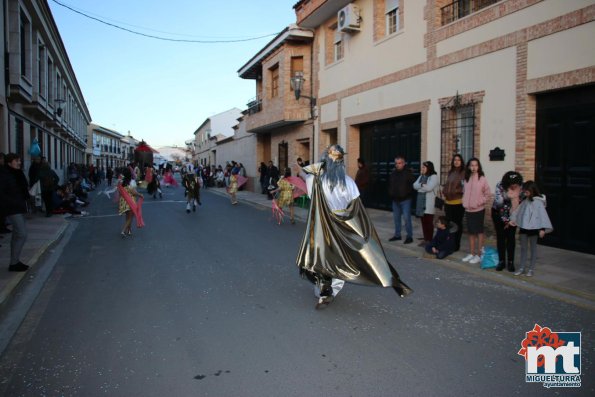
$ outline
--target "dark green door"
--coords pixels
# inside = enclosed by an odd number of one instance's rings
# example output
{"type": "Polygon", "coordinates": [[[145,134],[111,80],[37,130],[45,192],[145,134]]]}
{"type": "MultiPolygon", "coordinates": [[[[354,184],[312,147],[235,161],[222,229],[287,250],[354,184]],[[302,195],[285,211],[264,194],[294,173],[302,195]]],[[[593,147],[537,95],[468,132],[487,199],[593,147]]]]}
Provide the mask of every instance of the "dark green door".
{"type": "Polygon", "coordinates": [[[595,224],[595,213],[593,206],[595,198],[595,86],[581,88],[537,96],[536,153],[536,180],[547,199],[547,210],[555,230],[543,240],[543,244],[595,254],[595,234],[592,229],[595,224]]]}
{"type": "Polygon", "coordinates": [[[369,191],[362,195],[364,203],[367,207],[382,209],[391,209],[391,202],[388,196],[388,184],[390,174],[394,168],[394,158],[399,154],[404,156],[407,160],[407,166],[413,169],[414,174],[418,174],[420,166],[421,140],[421,114],[415,114],[401,117],[362,125],[360,129],[360,157],[364,159],[369,166],[371,179],[369,191]]]}

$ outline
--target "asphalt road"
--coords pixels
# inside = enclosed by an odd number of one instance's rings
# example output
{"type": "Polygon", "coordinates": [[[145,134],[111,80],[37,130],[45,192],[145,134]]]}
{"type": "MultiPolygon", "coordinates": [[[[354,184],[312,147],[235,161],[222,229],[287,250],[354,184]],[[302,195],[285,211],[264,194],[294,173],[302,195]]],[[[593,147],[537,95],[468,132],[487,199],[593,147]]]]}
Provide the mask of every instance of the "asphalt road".
{"type": "MultiPolygon", "coordinates": [[[[461,396],[494,396],[595,395],[593,371],[595,316],[591,311],[472,275],[427,260],[402,255],[391,247],[386,253],[415,293],[400,299],[393,290],[348,285],[326,310],[316,311],[312,285],[299,278],[294,261],[304,228],[304,223],[276,225],[267,210],[242,203],[233,207],[227,198],[206,191],[196,213],[186,214],[182,188],[166,189],[163,200],[146,199],[144,213],[146,228],[135,230],[133,238],[121,239],[119,233],[123,219],[115,215],[115,205],[105,197],[93,194],[89,217],[74,220],[66,239],[39,268],[54,266],[31,308],[22,309],[24,320],[0,360],[0,396],[461,396]],[[582,332],[582,387],[577,389],[547,389],[538,383],[525,383],[525,359],[517,354],[521,341],[536,323],[556,331],[582,332]]],[[[32,283],[25,283],[19,296],[31,296],[32,283]]]]}

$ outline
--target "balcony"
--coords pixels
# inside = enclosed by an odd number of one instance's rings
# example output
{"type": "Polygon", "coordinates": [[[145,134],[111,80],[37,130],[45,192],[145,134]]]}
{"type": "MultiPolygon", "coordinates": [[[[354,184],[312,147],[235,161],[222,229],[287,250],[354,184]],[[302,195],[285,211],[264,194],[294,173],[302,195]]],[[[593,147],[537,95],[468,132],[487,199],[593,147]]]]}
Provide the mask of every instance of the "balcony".
{"type": "Polygon", "coordinates": [[[256,96],[249,101],[246,106],[247,106],[248,114],[251,115],[261,111],[262,109],[262,99],[258,96],[256,96]]]}
{"type": "Polygon", "coordinates": [[[285,97],[276,97],[254,102],[251,112],[249,105],[248,113],[245,118],[247,131],[253,133],[270,133],[277,129],[304,122],[310,119],[311,111],[308,101],[304,100],[297,101],[292,92],[285,97]]]}
{"type": "Polygon", "coordinates": [[[456,0],[440,9],[441,15],[441,22],[442,26],[450,23],[469,15],[498,2],[502,0],[456,0]]]}

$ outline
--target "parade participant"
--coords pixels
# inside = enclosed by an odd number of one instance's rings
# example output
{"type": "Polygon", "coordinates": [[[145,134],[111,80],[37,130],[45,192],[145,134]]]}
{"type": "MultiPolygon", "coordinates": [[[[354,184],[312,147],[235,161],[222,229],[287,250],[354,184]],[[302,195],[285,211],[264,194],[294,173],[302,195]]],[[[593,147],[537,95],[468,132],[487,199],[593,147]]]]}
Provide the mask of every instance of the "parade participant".
{"type": "Polygon", "coordinates": [[[131,229],[132,219],[134,215],[137,220],[137,227],[139,228],[144,226],[141,209],[143,200],[142,194],[138,193],[137,190],[130,185],[132,176],[130,172],[127,168],[123,173],[122,183],[118,185],[119,199],[119,215],[125,214],[126,216],[124,225],[121,234],[122,238],[128,236],[132,236],[131,229]],[[138,202],[134,199],[138,197],[138,202]]]}
{"type": "Polygon", "coordinates": [[[165,172],[164,175],[163,179],[166,187],[172,186],[177,187],[178,185],[177,181],[176,181],[172,172],[171,168],[168,167],[165,172]]]}
{"type": "Polygon", "coordinates": [[[354,181],[345,174],[344,151],[340,145],[331,145],[325,152],[321,163],[312,164],[300,170],[299,174],[306,182],[311,201],[306,230],[297,259],[297,264],[303,277],[315,284],[315,292],[319,297],[316,308],[321,309],[328,305],[342,288],[345,281],[359,284],[392,287],[402,297],[413,291],[402,282],[397,272],[387,259],[374,227],[367,214],[359,197],[359,192],[354,181]]]}
{"type": "Polygon", "coordinates": [[[291,177],[291,169],[287,168],[285,171],[284,176],[279,180],[278,184],[278,188],[270,192],[273,194],[278,192],[277,204],[279,208],[289,207],[290,211],[290,220],[291,224],[295,224],[294,213],[294,197],[293,193],[294,187],[288,180],[287,178],[291,177]]]}
{"type": "Polygon", "coordinates": [[[147,192],[152,195],[155,200],[158,192],[162,199],[162,193],[160,188],[160,184],[159,177],[155,172],[154,168],[150,165],[146,167],[145,176],[145,181],[147,184],[147,192]]]}
{"type": "Polygon", "coordinates": [[[230,195],[231,205],[235,205],[239,202],[237,202],[238,180],[238,170],[234,169],[231,172],[231,174],[229,179],[228,192],[230,195]]]}
{"type": "Polygon", "coordinates": [[[197,204],[201,205],[200,198],[200,186],[195,173],[189,172],[184,175],[183,181],[183,185],[186,190],[186,197],[187,199],[186,212],[189,213],[192,206],[192,211],[195,212],[197,204]]]}

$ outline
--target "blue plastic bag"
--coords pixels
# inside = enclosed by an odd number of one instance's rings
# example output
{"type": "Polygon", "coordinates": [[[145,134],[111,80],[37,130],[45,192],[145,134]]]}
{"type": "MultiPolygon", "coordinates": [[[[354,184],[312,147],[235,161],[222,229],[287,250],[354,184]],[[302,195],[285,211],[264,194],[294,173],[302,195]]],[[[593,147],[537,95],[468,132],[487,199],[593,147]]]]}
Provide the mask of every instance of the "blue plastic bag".
{"type": "Polygon", "coordinates": [[[499,260],[499,256],[497,250],[493,247],[486,246],[485,248],[484,246],[484,252],[483,257],[481,263],[481,269],[485,269],[496,268],[498,264],[499,260]]]}
{"type": "Polygon", "coordinates": [[[34,138],[32,142],[29,150],[29,154],[33,157],[39,157],[41,153],[41,149],[38,141],[37,138],[34,138]]]}

